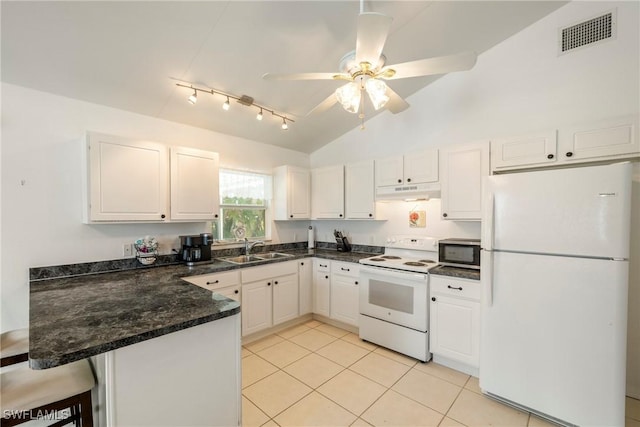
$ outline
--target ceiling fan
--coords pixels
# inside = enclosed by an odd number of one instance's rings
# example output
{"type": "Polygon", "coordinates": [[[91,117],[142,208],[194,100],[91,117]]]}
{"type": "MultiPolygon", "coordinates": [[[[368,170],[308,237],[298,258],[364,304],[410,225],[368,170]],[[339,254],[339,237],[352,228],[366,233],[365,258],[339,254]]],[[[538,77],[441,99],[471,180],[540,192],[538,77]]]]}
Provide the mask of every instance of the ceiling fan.
{"type": "Polygon", "coordinates": [[[339,88],[310,112],[309,114],[325,111],[339,102],[347,112],[356,113],[360,111],[359,117],[364,121],[364,101],[363,92],[367,93],[375,110],[385,107],[394,114],[404,111],[409,107],[408,103],[388,86],[385,81],[422,76],[441,74],[457,71],[469,70],[475,65],[477,56],[472,52],[429,58],[386,66],[386,58],[382,51],[390,29],[392,18],[383,14],[372,12],[362,12],[361,4],[361,13],[358,15],[356,49],[348,53],[340,60],[340,73],[307,73],[277,74],[267,73],[262,76],[267,80],[341,80],[349,82],[339,88]]]}

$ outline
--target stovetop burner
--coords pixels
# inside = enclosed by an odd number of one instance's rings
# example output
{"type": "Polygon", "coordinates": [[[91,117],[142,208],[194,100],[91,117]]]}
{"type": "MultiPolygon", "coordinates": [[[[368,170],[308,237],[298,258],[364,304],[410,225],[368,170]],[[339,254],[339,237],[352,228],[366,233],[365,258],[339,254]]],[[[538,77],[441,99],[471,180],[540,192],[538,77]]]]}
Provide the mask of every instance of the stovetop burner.
{"type": "Polygon", "coordinates": [[[370,258],[369,261],[382,262],[386,261],[386,259],[380,258],[370,258]]]}
{"type": "Polygon", "coordinates": [[[398,256],[386,255],[385,255],[380,258],[391,260],[397,260],[402,258],[398,256]]]}
{"type": "Polygon", "coordinates": [[[409,261],[405,262],[404,261],[404,265],[412,266],[416,266],[420,267],[421,266],[425,266],[426,264],[421,262],[409,261]]]}

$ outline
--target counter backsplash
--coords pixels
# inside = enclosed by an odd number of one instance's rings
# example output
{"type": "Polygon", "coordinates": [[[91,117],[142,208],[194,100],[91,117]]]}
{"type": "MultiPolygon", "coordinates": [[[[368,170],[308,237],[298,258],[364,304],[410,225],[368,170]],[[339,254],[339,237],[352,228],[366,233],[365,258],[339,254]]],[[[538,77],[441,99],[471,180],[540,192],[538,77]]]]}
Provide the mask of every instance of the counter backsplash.
{"type": "MultiPolygon", "coordinates": [[[[135,269],[144,269],[178,264],[182,262],[178,257],[178,253],[168,255],[159,255],[155,263],[151,266],[143,265],[134,258],[121,259],[41,267],[33,267],[29,269],[29,281],[37,281],[58,278],[135,269]]],[[[250,253],[256,253],[280,251],[288,251],[307,248],[307,242],[271,244],[254,247],[250,253]]],[[[241,255],[245,249],[240,247],[234,248],[223,248],[217,249],[213,246],[212,251],[212,258],[220,258],[241,255]]],[[[353,245],[352,251],[366,253],[383,253],[385,248],[377,246],[353,245]]],[[[320,249],[337,250],[336,242],[316,242],[316,248],[320,249]]]]}

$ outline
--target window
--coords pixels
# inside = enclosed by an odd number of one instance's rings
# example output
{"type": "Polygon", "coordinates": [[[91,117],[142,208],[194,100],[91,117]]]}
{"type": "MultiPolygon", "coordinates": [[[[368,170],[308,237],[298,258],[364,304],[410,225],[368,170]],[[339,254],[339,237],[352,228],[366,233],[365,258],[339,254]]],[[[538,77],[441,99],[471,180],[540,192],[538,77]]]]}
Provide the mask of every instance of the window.
{"type": "Polygon", "coordinates": [[[221,217],[218,221],[212,223],[212,234],[221,240],[232,241],[247,238],[255,238],[266,239],[270,238],[269,220],[269,206],[271,183],[271,176],[262,174],[239,171],[220,169],[220,195],[221,217]]]}

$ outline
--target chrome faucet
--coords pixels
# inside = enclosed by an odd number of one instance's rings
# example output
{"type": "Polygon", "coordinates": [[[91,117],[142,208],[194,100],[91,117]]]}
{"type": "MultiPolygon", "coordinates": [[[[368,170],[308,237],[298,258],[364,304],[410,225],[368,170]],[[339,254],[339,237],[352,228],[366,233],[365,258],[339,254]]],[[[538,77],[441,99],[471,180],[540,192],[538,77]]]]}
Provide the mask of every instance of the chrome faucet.
{"type": "Polygon", "coordinates": [[[244,243],[245,255],[249,256],[248,255],[250,254],[250,250],[255,246],[259,246],[260,245],[264,246],[264,242],[259,240],[251,242],[249,242],[247,238],[244,239],[244,243]]]}

